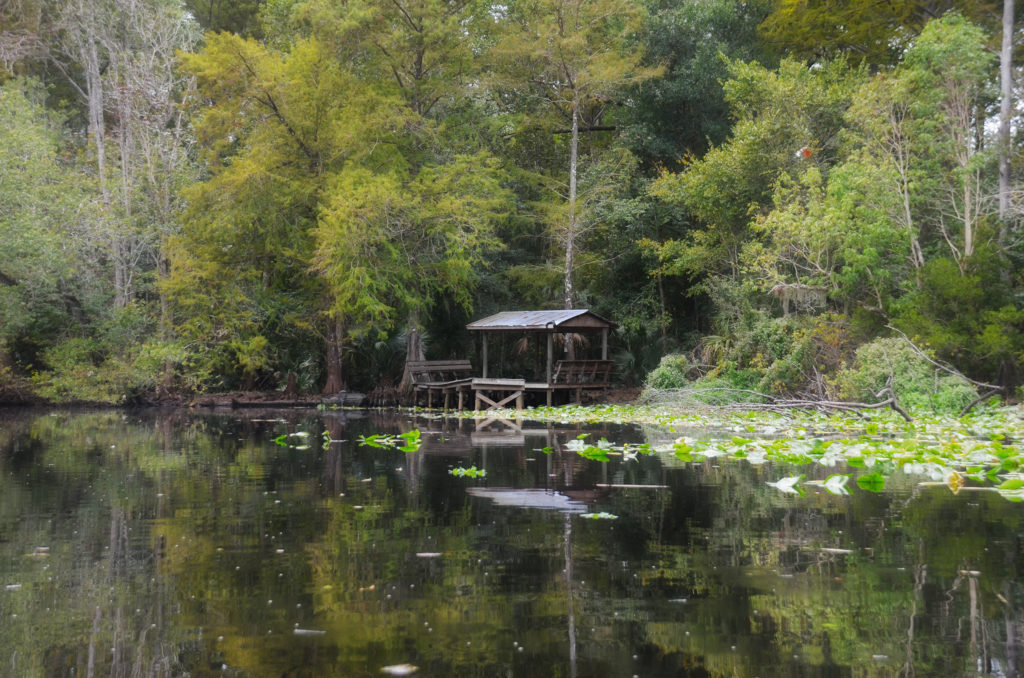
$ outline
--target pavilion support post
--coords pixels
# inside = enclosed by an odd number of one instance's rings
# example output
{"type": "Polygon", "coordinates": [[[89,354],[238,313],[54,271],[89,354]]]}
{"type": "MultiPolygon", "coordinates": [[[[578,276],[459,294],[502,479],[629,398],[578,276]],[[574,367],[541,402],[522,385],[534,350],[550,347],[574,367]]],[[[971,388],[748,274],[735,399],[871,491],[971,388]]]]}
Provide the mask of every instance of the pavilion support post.
{"type": "Polygon", "coordinates": [[[550,386],[552,378],[553,345],[553,334],[549,333],[547,335],[547,346],[546,369],[546,376],[545,380],[546,384],[550,386]]]}
{"type": "Polygon", "coordinates": [[[482,378],[487,378],[488,374],[488,336],[485,331],[482,336],[482,378]]]}
{"type": "Polygon", "coordinates": [[[608,360],[608,328],[603,328],[601,332],[602,342],[602,360],[608,360]]]}

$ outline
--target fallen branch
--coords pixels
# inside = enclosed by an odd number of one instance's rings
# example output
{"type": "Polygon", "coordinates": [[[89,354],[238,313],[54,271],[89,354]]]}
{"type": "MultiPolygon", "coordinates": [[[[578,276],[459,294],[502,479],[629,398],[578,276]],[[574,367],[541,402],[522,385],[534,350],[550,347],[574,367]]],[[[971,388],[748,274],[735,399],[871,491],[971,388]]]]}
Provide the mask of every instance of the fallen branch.
{"type": "Polygon", "coordinates": [[[977,405],[981,403],[1002,391],[1002,388],[993,388],[972,401],[959,412],[958,417],[963,417],[972,409],[977,405]]]}
{"type": "Polygon", "coordinates": [[[890,325],[885,326],[900,335],[908,344],[915,353],[934,366],[948,373],[958,377],[980,388],[991,389],[995,392],[1002,392],[1004,387],[974,380],[968,377],[951,366],[940,363],[929,356],[919,347],[904,333],[898,329],[890,325]]]}
{"type": "Polygon", "coordinates": [[[907,421],[912,421],[911,417],[899,404],[891,385],[887,385],[876,397],[888,394],[887,398],[874,403],[824,400],[801,398],[781,398],[748,389],[719,388],[671,389],[659,392],[648,389],[644,399],[655,402],[673,401],[679,403],[686,401],[688,406],[731,411],[765,411],[781,413],[794,410],[816,410],[824,413],[835,412],[851,413],[860,415],[865,410],[891,409],[899,414],[907,421]],[[765,402],[731,402],[719,404],[709,404],[700,398],[709,394],[730,394],[754,396],[765,402]]]}

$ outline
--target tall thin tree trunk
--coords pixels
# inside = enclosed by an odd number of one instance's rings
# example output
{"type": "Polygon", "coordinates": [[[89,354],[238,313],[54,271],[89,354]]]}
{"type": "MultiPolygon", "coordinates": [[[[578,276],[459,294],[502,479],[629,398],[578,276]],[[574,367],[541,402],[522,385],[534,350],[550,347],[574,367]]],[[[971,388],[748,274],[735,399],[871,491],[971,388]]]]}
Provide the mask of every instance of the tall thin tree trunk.
{"type": "Polygon", "coordinates": [[[576,240],[578,227],[577,204],[577,176],[579,133],[579,92],[574,92],[572,107],[572,126],[570,150],[569,191],[569,216],[565,241],[564,306],[567,310],[573,308],[574,302],[574,287],[573,274],[576,240]]]}
{"type": "Polygon", "coordinates": [[[95,146],[97,173],[105,205],[109,206],[110,200],[106,178],[104,106],[102,80],[100,70],[98,51],[94,40],[90,39],[85,50],[86,93],[90,132],[95,146]]]}
{"type": "Polygon", "coordinates": [[[131,288],[133,279],[131,233],[130,225],[133,217],[132,191],[135,183],[131,172],[133,161],[131,148],[133,144],[131,122],[131,107],[127,99],[127,94],[122,92],[120,96],[115,98],[117,104],[118,122],[116,138],[120,155],[119,164],[121,183],[121,201],[123,213],[122,218],[128,229],[118,229],[115,263],[115,267],[122,270],[114,276],[122,282],[115,290],[115,308],[125,308],[131,300],[132,294],[131,288]]]}
{"type": "MultiPolygon", "coordinates": [[[[972,210],[974,197],[972,190],[972,185],[973,177],[969,174],[963,179],[964,203],[963,211],[964,233],[964,239],[963,260],[969,259],[973,255],[974,249],[974,228],[976,216],[972,210]]],[[[966,262],[960,266],[963,271],[966,262]]]]}
{"type": "Polygon", "coordinates": [[[1008,229],[1007,222],[1009,210],[1010,184],[1010,143],[1013,88],[1012,71],[1014,12],[1014,0],[1003,0],[1002,39],[1000,58],[1000,80],[1001,86],[1000,119],[998,131],[999,159],[999,209],[1000,226],[998,241],[1001,247],[1006,245],[1008,238],[1008,229]]]}
{"type": "MultiPolygon", "coordinates": [[[[159,331],[161,342],[170,342],[173,336],[173,313],[168,295],[162,284],[158,284],[158,289],[160,308],[159,331]]],[[[170,270],[170,264],[167,254],[166,244],[163,244],[159,250],[157,267],[158,283],[162,283],[169,278],[170,270]]],[[[165,395],[169,394],[173,387],[174,377],[174,363],[169,357],[164,363],[163,368],[164,376],[159,390],[165,395]]]]}
{"type": "Polygon", "coordinates": [[[667,332],[668,326],[668,317],[666,309],[666,299],[663,280],[663,276],[659,273],[657,276],[657,286],[659,297],[660,315],[659,320],[662,348],[662,355],[667,355],[668,351],[668,336],[667,332]]]}

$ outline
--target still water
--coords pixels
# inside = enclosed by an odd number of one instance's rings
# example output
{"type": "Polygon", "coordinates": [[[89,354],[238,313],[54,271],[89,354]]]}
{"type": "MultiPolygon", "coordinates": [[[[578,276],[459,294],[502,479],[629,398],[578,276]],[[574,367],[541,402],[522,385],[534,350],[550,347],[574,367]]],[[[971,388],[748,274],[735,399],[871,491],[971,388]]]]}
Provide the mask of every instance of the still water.
{"type": "Polygon", "coordinates": [[[0,676],[565,676],[1017,676],[1021,667],[1024,608],[1022,584],[1024,509],[990,492],[951,492],[948,486],[893,482],[883,494],[855,490],[846,496],[814,491],[794,496],[769,485],[794,469],[721,459],[686,464],[666,453],[596,462],[565,448],[582,433],[621,444],[672,439],[662,428],[524,423],[521,432],[497,423],[419,418],[397,414],[311,411],[30,413],[0,412],[0,676]],[[356,444],[360,436],[408,432],[421,431],[417,452],[356,444]],[[476,467],[485,477],[457,476],[451,472],[476,467]]]}

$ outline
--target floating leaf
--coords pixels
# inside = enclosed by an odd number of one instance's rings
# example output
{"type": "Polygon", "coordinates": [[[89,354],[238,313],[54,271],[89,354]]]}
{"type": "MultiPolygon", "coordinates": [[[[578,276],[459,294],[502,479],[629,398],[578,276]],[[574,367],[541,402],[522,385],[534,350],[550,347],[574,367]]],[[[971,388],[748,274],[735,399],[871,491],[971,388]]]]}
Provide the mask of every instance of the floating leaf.
{"type": "Polygon", "coordinates": [[[823,485],[826,490],[832,494],[837,495],[846,495],[850,493],[846,486],[850,476],[849,474],[834,474],[827,478],[823,485]]]}
{"type": "Polygon", "coordinates": [[[775,482],[765,483],[785,493],[792,494],[800,494],[801,492],[796,486],[805,476],[802,474],[797,476],[791,476],[783,478],[775,482]]]}
{"type": "Polygon", "coordinates": [[[597,513],[589,513],[581,514],[580,517],[582,518],[594,520],[611,520],[618,519],[617,515],[605,512],[601,512],[597,513]]]}
{"type": "Polygon", "coordinates": [[[599,447],[590,446],[592,447],[586,447],[580,450],[577,450],[577,454],[591,460],[603,462],[609,461],[608,456],[608,449],[603,449],[599,447]]]}
{"type": "Polygon", "coordinates": [[[376,434],[368,436],[360,436],[357,441],[359,445],[382,448],[389,447],[395,448],[407,453],[418,451],[421,443],[420,439],[421,435],[419,431],[414,429],[408,432],[397,435],[376,434]]]}
{"type": "Polygon", "coordinates": [[[870,474],[861,476],[857,478],[857,484],[861,489],[875,493],[880,492],[884,489],[885,481],[885,477],[877,472],[870,474]]]}
{"type": "Polygon", "coordinates": [[[486,470],[482,469],[478,469],[475,465],[467,469],[461,467],[450,470],[449,473],[456,477],[462,477],[479,478],[486,477],[486,470]]]}

